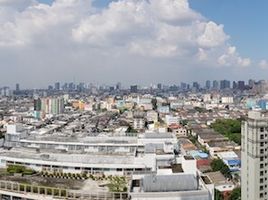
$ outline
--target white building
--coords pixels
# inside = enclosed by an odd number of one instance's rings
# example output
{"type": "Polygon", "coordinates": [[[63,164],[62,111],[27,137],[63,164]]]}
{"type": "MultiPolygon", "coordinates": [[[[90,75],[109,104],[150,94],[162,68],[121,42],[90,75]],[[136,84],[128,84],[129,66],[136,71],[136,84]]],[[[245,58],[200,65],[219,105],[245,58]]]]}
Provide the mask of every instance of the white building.
{"type": "Polygon", "coordinates": [[[137,130],[141,130],[145,128],[145,122],[144,118],[134,118],[133,127],[133,128],[137,130]]]}
{"type": "Polygon", "coordinates": [[[168,115],[165,116],[165,121],[168,126],[172,124],[180,124],[180,117],[168,115]]]}
{"type": "Polygon", "coordinates": [[[136,200],[163,200],[161,199],[170,200],[214,200],[214,185],[210,183],[205,183],[201,177],[197,175],[196,161],[191,157],[179,157],[179,163],[177,167],[177,170],[165,168],[166,169],[159,169],[157,174],[150,175],[146,175],[140,179],[135,179],[134,175],[131,185],[130,192],[131,199],[136,200]]]}
{"type": "Polygon", "coordinates": [[[233,97],[229,96],[228,97],[226,96],[227,97],[222,97],[221,100],[222,104],[233,104],[234,102],[233,97]]]}
{"type": "Polygon", "coordinates": [[[251,200],[256,199],[261,200],[268,199],[268,175],[267,171],[268,167],[267,151],[268,147],[267,141],[268,137],[268,113],[264,113],[257,111],[250,111],[248,114],[248,119],[242,123],[242,150],[241,154],[242,158],[241,178],[242,182],[242,200],[251,200]]]}

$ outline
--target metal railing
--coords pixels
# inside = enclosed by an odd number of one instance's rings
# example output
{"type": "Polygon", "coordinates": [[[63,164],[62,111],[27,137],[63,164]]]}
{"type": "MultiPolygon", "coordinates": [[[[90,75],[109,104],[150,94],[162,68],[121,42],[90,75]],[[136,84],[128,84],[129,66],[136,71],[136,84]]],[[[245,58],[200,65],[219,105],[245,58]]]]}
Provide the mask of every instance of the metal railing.
{"type": "Polygon", "coordinates": [[[30,193],[36,195],[46,195],[51,196],[56,199],[68,199],[72,200],[75,199],[79,199],[83,200],[84,199],[91,200],[95,199],[104,200],[125,200],[129,199],[128,193],[127,192],[123,193],[109,192],[100,192],[84,193],[77,191],[60,188],[42,186],[38,186],[29,184],[25,184],[16,182],[6,181],[0,180],[0,193],[1,195],[1,190],[8,191],[14,193],[14,196],[21,194],[28,194],[30,193]]]}

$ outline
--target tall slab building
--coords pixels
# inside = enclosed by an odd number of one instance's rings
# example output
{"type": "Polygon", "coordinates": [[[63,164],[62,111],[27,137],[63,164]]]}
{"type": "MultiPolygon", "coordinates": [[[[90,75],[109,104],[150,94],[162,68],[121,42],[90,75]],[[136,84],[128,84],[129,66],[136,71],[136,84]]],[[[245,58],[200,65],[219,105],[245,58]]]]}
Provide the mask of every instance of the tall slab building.
{"type": "Polygon", "coordinates": [[[242,139],[241,144],[242,150],[241,154],[242,158],[241,181],[242,193],[242,200],[264,200],[268,199],[268,187],[267,189],[268,181],[268,158],[267,160],[268,152],[268,113],[259,111],[250,111],[247,120],[242,123],[242,139]]]}

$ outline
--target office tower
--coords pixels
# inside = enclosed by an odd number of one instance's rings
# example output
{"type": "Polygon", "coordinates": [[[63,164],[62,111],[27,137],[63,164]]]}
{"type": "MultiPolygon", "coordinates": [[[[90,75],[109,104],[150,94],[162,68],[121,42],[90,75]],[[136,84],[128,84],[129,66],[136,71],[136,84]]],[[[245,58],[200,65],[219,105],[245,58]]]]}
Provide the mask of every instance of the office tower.
{"type": "Polygon", "coordinates": [[[260,111],[249,111],[247,120],[242,123],[242,141],[241,145],[242,150],[241,153],[242,159],[242,163],[241,176],[242,200],[257,200],[268,199],[268,171],[268,158],[267,160],[268,152],[268,146],[267,142],[268,136],[268,114],[260,111]]]}
{"type": "Polygon", "coordinates": [[[220,88],[221,90],[225,89],[229,89],[230,87],[230,81],[226,80],[221,80],[220,83],[220,88]]]}
{"type": "Polygon", "coordinates": [[[65,92],[68,88],[68,83],[64,83],[62,87],[62,88],[65,92]]]}
{"type": "Polygon", "coordinates": [[[110,86],[109,89],[110,93],[111,92],[115,90],[114,86],[110,86]]]}
{"type": "Polygon", "coordinates": [[[160,90],[162,89],[162,84],[160,83],[157,84],[157,89],[160,90]]]}
{"type": "Polygon", "coordinates": [[[211,88],[211,84],[210,80],[207,80],[205,86],[206,84],[206,89],[210,89],[211,88]]]}
{"type": "Polygon", "coordinates": [[[77,86],[77,91],[79,92],[83,92],[85,89],[85,84],[81,82],[81,84],[80,82],[77,86]]]}
{"type": "Polygon", "coordinates": [[[49,85],[48,88],[48,90],[53,90],[53,86],[49,85]]]}
{"type": "Polygon", "coordinates": [[[248,79],[248,84],[250,88],[254,88],[253,87],[255,83],[255,81],[251,79],[249,81],[248,79]]]}
{"type": "Polygon", "coordinates": [[[233,87],[233,89],[237,89],[238,87],[238,85],[236,81],[233,81],[232,89],[233,87]]]}
{"type": "Polygon", "coordinates": [[[3,96],[10,96],[10,91],[9,87],[8,87],[4,86],[6,87],[0,88],[0,94],[3,96]]]}
{"type": "Polygon", "coordinates": [[[237,86],[239,90],[244,90],[245,88],[245,82],[243,81],[238,81],[238,86],[237,86]]]}
{"type": "Polygon", "coordinates": [[[181,86],[180,86],[182,90],[185,90],[187,88],[187,84],[183,82],[181,82],[181,86]]]}
{"type": "Polygon", "coordinates": [[[121,90],[121,83],[119,81],[116,85],[116,90],[121,90]]]}
{"type": "Polygon", "coordinates": [[[20,86],[17,82],[16,87],[16,91],[20,91],[20,86]]]}
{"type": "Polygon", "coordinates": [[[192,84],[193,88],[194,89],[198,90],[199,88],[199,83],[197,82],[193,82],[193,86],[192,84]]]}
{"type": "Polygon", "coordinates": [[[219,85],[218,81],[216,80],[213,81],[213,87],[212,85],[213,89],[218,89],[219,85]]]}
{"type": "Polygon", "coordinates": [[[137,93],[138,91],[138,86],[137,85],[134,85],[130,86],[130,92],[133,93],[137,93]]]}
{"type": "Polygon", "coordinates": [[[60,84],[61,83],[57,82],[56,81],[54,89],[56,90],[60,90],[60,84]]]}

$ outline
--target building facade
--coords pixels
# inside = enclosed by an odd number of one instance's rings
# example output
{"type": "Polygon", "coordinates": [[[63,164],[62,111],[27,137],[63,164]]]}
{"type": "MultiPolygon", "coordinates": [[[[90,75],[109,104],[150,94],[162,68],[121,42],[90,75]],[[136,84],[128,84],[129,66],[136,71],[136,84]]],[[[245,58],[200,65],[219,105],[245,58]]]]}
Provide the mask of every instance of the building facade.
{"type": "Polygon", "coordinates": [[[268,172],[267,174],[268,166],[268,162],[267,158],[268,154],[268,142],[267,144],[268,136],[268,113],[264,113],[259,111],[250,111],[248,115],[248,119],[242,123],[242,150],[241,154],[242,158],[242,168],[241,172],[242,190],[242,200],[248,200],[257,199],[261,200],[268,199],[268,187],[267,189],[268,181],[268,172]]]}

